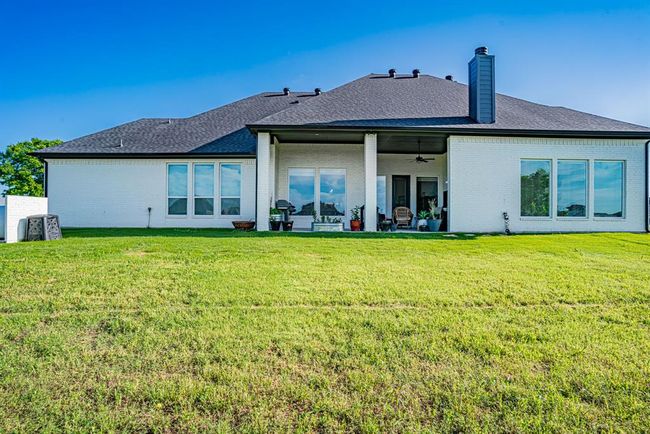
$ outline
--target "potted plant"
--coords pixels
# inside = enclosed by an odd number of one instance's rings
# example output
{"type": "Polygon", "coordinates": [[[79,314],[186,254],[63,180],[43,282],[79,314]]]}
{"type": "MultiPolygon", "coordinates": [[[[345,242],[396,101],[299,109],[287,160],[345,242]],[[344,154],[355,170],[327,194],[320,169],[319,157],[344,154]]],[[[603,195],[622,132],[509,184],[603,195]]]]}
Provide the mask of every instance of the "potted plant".
{"type": "Polygon", "coordinates": [[[418,215],[417,226],[418,230],[423,231],[427,229],[428,229],[427,222],[427,220],[430,214],[428,211],[423,210],[418,213],[418,215]]]}
{"type": "Polygon", "coordinates": [[[281,226],[282,214],[280,210],[274,207],[270,208],[270,226],[272,231],[279,231],[281,226]]]}
{"type": "Polygon", "coordinates": [[[427,220],[427,225],[430,232],[437,232],[440,230],[440,226],[442,221],[440,217],[441,213],[441,212],[440,208],[434,208],[434,210],[431,214],[430,218],[428,219],[427,220]]]}
{"type": "Polygon", "coordinates": [[[323,216],[321,216],[320,222],[316,217],[314,222],[312,222],[312,231],[317,232],[338,232],[343,231],[343,224],[341,218],[334,218],[323,216]]]}
{"type": "Polygon", "coordinates": [[[429,201],[430,211],[430,216],[427,220],[427,225],[430,232],[438,232],[440,228],[441,222],[441,213],[442,209],[437,206],[437,201],[434,199],[429,201]]]}
{"type": "Polygon", "coordinates": [[[281,221],[282,219],[282,213],[279,209],[272,207],[270,209],[270,221],[281,221]]]}
{"type": "Polygon", "coordinates": [[[361,219],[360,212],[361,214],[361,209],[359,206],[355,206],[351,211],[351,215],[350,226],[351,231],[360,231],[361,229],[361,219]]]}

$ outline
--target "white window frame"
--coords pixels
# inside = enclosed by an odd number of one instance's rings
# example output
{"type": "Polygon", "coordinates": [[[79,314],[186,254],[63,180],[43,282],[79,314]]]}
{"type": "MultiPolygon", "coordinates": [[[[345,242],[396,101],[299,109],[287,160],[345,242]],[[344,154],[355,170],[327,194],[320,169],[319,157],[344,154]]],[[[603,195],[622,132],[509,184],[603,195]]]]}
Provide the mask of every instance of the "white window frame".
{"type": "Polygon", "coordinates": [[[553,209],[556,205],[554,198],[555,185],[554,178],[555,174],[554,165],[554,159],[549,158],[520,157],[518,161],[517,183],[518,187],[518,212],[520,220],[535,221],[546,221],[553,220],[554,213],[553,209]],[[549,168],[550,171],[549,176],[549,212],[548,216],[522,216],[521,213],[522,198],[521,189],[521,165],[522,161],[545,161],[550,163],[549,168]]]}
{"type": "MultiPolygon", "coordinates": [[[[291,188],[291,170],[308,170],[313,171],[314,181],[314,192],[313,190],[314,198],[314,209],[318,217],[321,206],[316,207],[317,202],[320,205],[319,198],[319,192],[320,186],[318,169],[314,167],[287,167],[287,200],[291,201],[291,194],[290,196],[291,188]]],[[[312,219],[311,215],[307,216],[303,215],[294,215],[290,216],[293,218],[306,219],[304,218],[312,219]]]]}
{"type": "Polygon", "coordinates": [[[217,187],[216,180],[218,173],[215,163],[210,161],[203,162],[192,162],[192,172],[191,177],[192,185],[192,217],[200,219],[211,219],[215,218],[216,213],[217,209],[217,196],[218,198],[216,187],[217,187]],[[198,166],[212,166],[213,170],[213,196],[199,196],[195,194],[195,167],[198,166]],[[213,199],[213,214],[209,215],[197,215],[195,211],[195,199],[213,199]]]}
{"type": "Polygon", "coordinates": [[[331,170],[342,171],[344,178],[344,190],[345,188],[344,199],[345,202],[344,207],[344,214],[341,216],[325,216],[331,218],[339,218],[345,221],[348,214],[348,196],[347,179],[348,181],[347,173],[347,169],[338,167],[339,168],[331,167],[320,167],[315,170],[317,174],[316,176],[315,183],[316,194],[315,199],[318,204],[317,214],[320,219],[321,187],[321,171],[325,170],[326,171],[331,170]]]}
{"type": "MultiPolygon", "coordinates": [[[[340,218],[344,223],[350,215],[349,210],[350,207],[349,202],[349,196],[347,168],[339,167],[314,167],[302,166],[298,167],[287,167],[287,196],[289,201],[291,188],[290,185],[291,178],[290,174],[292,170],[308,170],[313,171],[314,179],[314,207],[318,220],[321,216],[320,211],[320,193],[321,181],[320,183],[321,170],[338,170],[342,171],[345,179],[345,206],[344,215],[340,216],[325,216],[331,218],[340,218]]],[[[294,215],[293,218],[307,218],[312,219],[312,216],[294,215]]]]}
{"type": "Polygon", "coordinates": [[[556,219],[564,221],[571,220],[588,220],[591,214],[590,199],[590,195],[591,187],[590,189],[591,165],[589,159],[571,158],[560,158],[555,160],[555,164],[552,163],[552,166],[555,166],[555,180],[554,187],[552,191],[554,197],[552,201],[554,204],[554,209],[553,214],[556,219]],[[560,162],[580,162],[585,163],[586,170],[585,187],[585,216],[562,216],[558,215],[559,184],[559,180],[557,178],[559,175],[559,167],[560,162]]]}
{"type": "Polygon", "coordinates": [[[593,203],[594,203],[592,216],[594,221],[622,221],[626,219],[627,189],[628,180],[627,179],[627,160],[615,159],[595,159],[592,161],[593,167],[593,203]],[[595,207],[596,203],[596,193],[595,184],[596,171],[595,167],[597,162],[614,162],[623,164],[622,184],[622,199],[621,203],[622,207],[622,217],[610,217],[596,216],[596,211],[595,207]]]}
{"type": "Polygon", "coordinates": [[[243,164],[240,162],[220,162],[219,165],[218,177],[219,181],[217,187],[219,189],[214,191],[218,191],[218,204],[215,208],[215,210],[218,206],[218,214],[219,218],[231,219],[234,218],[240,218],[242,214],[242,192],[243,170],[243,164]],[[232,196],[230,195],[226,196],[222,195],[222,169],[224,165],[228,165],[239,166],[239,196],[232,196]],[[239,207],[239,214],[235,215],[230,214],[226,215],[222,214],[222,199],[235,199],[235,198],[239,199],[240,206],[239,207]]]}
{"type": "Polygon", "coordinates": [[[167,218],[178,219],[187,219],[193,211],[191,203],[192,201],[192,177],[190,172],[191,168],[191,164],[188,162],[167,162],[165,168],[166,187],[165,196],[165,214],[167,218]],[[169,166],[182,165],[186,166],[187,172],[187,187],[186,196],[169,196],[169,166]],[[169,214],[169,199],[180,199],[185,198],[187,201],[186,214],[169,214]]]}

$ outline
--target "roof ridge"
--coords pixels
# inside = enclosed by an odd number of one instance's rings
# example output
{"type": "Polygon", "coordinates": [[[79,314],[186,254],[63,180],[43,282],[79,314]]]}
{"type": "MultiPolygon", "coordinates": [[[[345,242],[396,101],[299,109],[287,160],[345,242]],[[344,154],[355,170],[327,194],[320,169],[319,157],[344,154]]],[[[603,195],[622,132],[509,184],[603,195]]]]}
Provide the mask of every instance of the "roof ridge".
{"type": "MultiPolygon", "coordinates": [[[[300,107],[305,107],[303,106],[319,99],[317,98],[312,98],[297,106],[295,105],[284,109],[269,115],[250,124],[251,125],[258,124],[262,124],[264,120],[273,116],[293,110],[297,110],[299,106],[300,107]]],[[[351,81],[347,82],[332,89],[331,90],[322,92],[320,95],[314,95],[322,98],[324,96],[330,96],[335,92],[358,81],[365,79],[373,75],[374,74],[370,73],[351,81]]]]}
{"type": "Polygon", "coordinates": [[[114,130],[143,121],[154,120],[163,120],[167,118],[140,118],[135,120],[126,122],[112,127],[106,128],[101,130],[86,134],[82,136],[73,138],[74,139],[67,140],[56,146],[58,147],[64,145],[69,142],[82,139],[101,133],[105,133],[114,130]]]}
{"type": "MultiPolygon", "coordinates": [[[[189,120],[208,113],[228,108],[236,104],[239,104],[247,100],[253,100],[257,98],[266,97],[270,95],[285,96],[282,91],[263,91],[246,97],[235,100],[225,104],[196,114],[188,117],[182,118],[177,118],[180,119],[189,120]]],[[[287,96],[291,96],[299,93],[301,97],[304,94],[313,94],[313,92],[305,91],[293,91],[287,96]]]]}
{"type": "Polygon", "coordinates": [[[263,92],[252,95],[238,99],[217,107],[212,108],[207,110],[181,119],[189,120],[213,111],[220,110],[224,109],[247,100],[250,100],[264,95],[264,92],[263,92]]]}

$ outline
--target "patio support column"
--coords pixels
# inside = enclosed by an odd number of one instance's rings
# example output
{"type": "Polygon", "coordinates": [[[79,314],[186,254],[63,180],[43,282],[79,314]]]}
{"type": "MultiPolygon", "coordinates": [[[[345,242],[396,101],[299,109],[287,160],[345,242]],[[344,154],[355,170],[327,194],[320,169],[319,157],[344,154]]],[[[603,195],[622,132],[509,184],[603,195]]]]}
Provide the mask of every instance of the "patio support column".
{"type": "Polygon", "coordinates": [[[377,222],[377,194],[376,190],[377,164],[377,134],[373,133],[367,133],[364,137],[364,161],[365,183],[365,204],[364,231],[371,232],[376,232],[377,222]]]}
{"type": "Polygon", "coordinates": [[[257,178],[256,217],[257,231],[268,231],[270,214],[269,212],[271,196],[270,178],[271,168],[271,154],[270,133],[266,132],[258,132],[257,139],[257,152],[256,156],[257,178]]]}
{"type": "Polygon", "coordinates": [[[275,194],[276,194],[275,189],[276,165],[277,153],[276,144],[271,144],[270,149],[270,169],[269,184],[269,188],[270,206],[275,208],[275,203],[276,199],[275,194]]]}

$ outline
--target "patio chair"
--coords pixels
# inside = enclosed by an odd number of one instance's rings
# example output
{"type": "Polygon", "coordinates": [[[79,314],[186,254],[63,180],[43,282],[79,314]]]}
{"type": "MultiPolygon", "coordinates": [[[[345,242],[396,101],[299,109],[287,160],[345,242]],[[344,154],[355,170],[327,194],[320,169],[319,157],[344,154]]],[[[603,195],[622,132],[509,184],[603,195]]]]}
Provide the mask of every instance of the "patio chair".
{"type": "Polygon", "coordinates": [[[409,228],[411,226],[411,222],[413,217],[412,211],[407,207],[403,206],[400,206],[393,209],[393,221],[399,229],[400,226],[409,228]]]}

